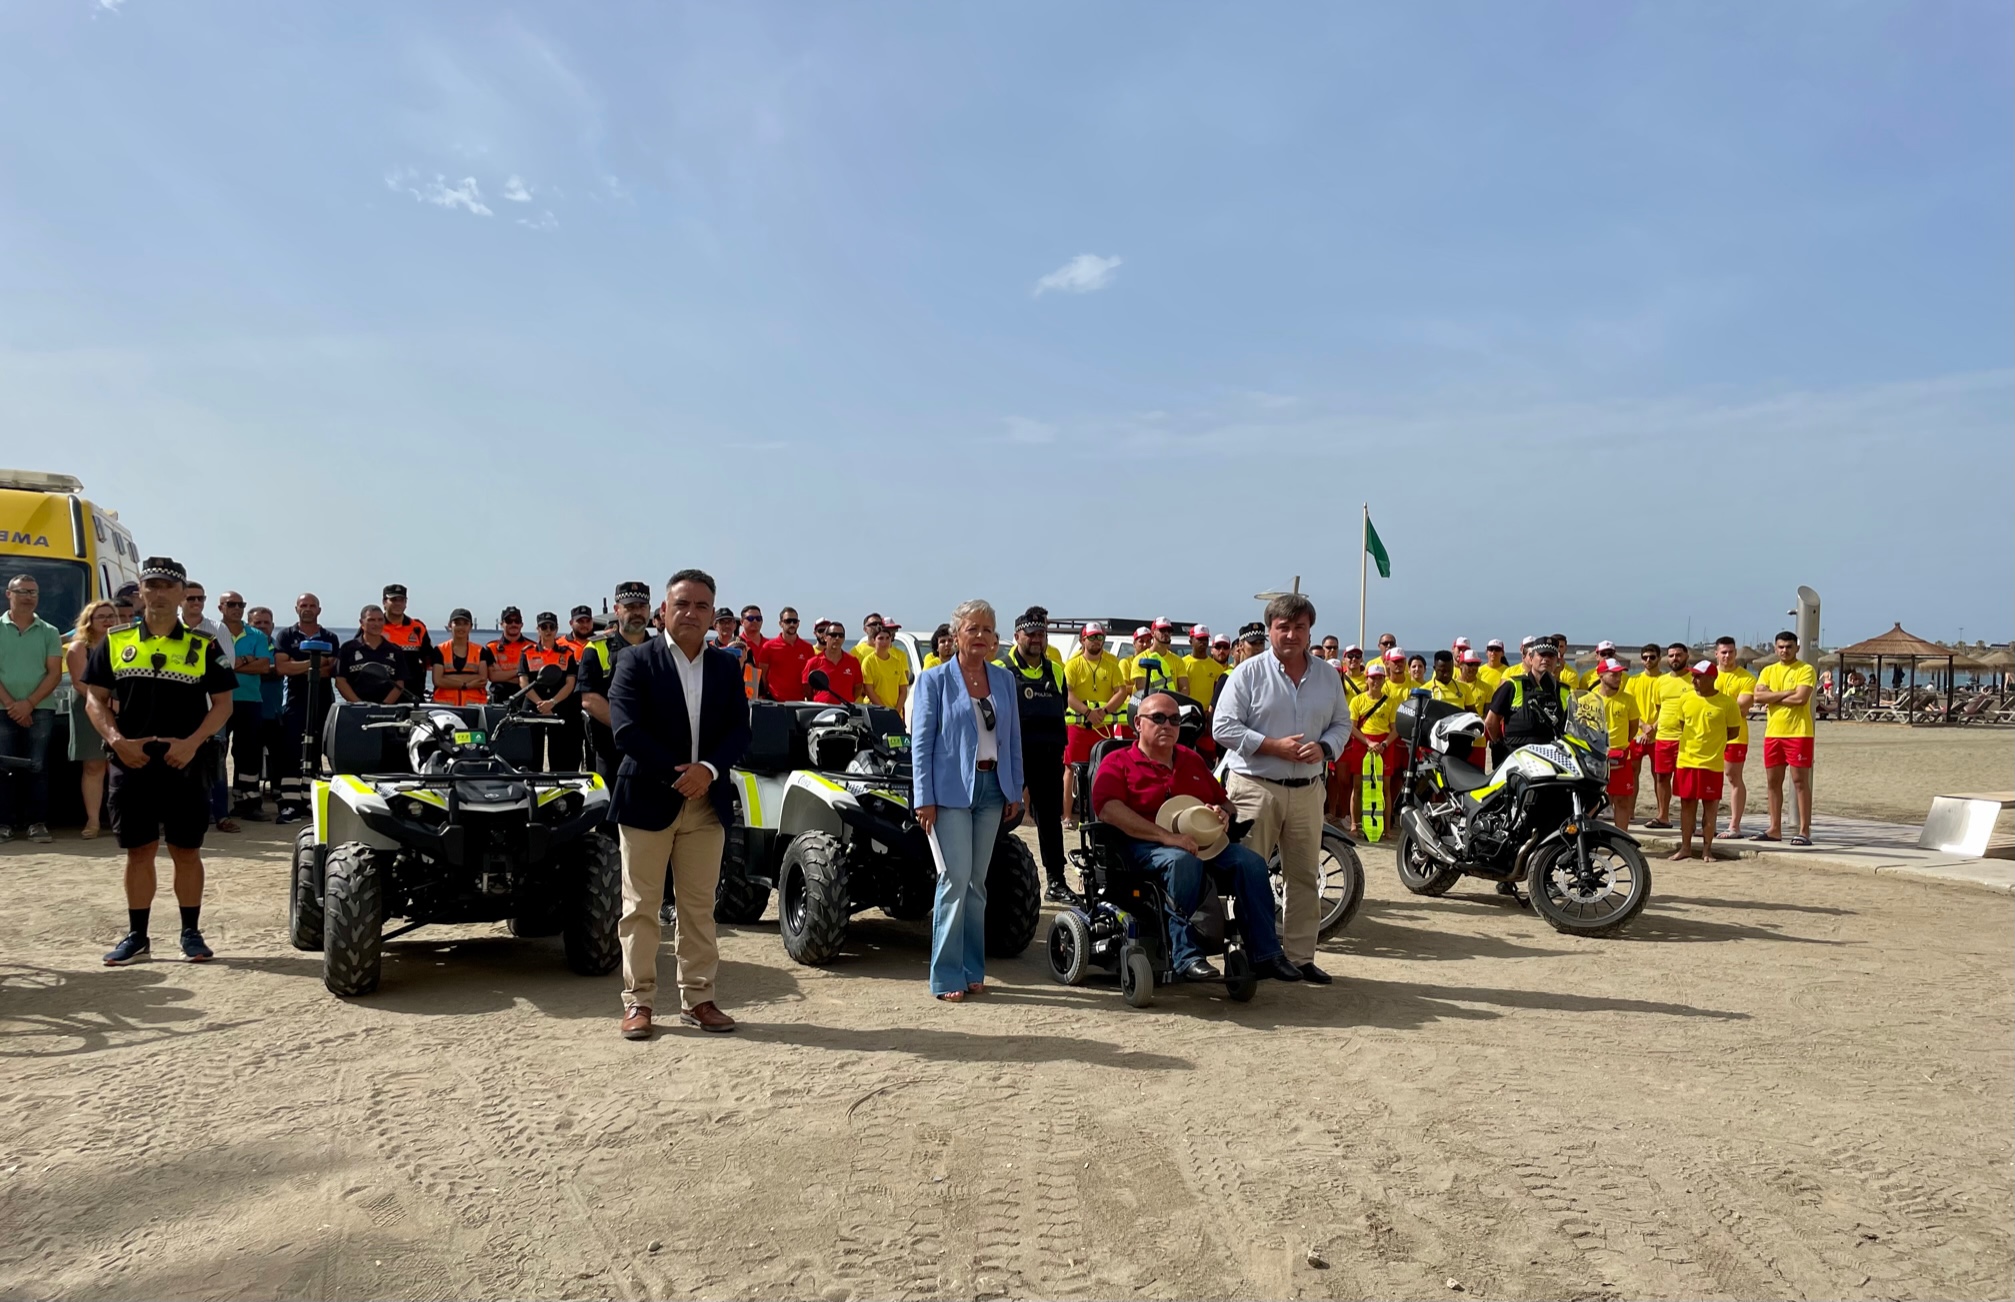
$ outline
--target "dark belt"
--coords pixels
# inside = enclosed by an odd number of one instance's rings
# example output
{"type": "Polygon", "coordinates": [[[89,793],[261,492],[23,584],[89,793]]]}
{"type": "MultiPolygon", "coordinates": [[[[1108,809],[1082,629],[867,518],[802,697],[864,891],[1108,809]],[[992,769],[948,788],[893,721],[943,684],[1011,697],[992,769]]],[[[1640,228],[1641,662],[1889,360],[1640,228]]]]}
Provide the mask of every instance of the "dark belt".
{"type": "Polygon", "coordinates": [[[1297,789],[1306,787],[1325,781],[1321,775],[1301,778],[1281,779],[1270,779],[1255,776],[1255,780],[1288,789],[1297,789]]]}
{"type": "Polygon", "coordinates": [[[994,771],[997,766],[997,761],[993,760],[976,761],[976,770],[980,772],[987,772],[994,771]]]}

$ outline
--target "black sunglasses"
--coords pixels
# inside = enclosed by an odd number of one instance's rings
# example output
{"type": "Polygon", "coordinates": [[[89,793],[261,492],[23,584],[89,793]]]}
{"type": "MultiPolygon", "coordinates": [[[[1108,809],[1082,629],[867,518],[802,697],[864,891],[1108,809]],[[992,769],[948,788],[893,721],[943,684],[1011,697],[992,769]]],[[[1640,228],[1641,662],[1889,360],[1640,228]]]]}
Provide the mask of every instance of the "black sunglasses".
{"type": "Polygon", "coordinates": [[[801,623],[800,619],[793,617],[787,617],[780,620],[781,625],[795,626],[801,623]]]}
{"type": "Polygon", "coordinates": [[[245,601],[234,601],[226,600],[220,602],[221,607],[229,608],[244,607],[245,601]]]}
{"type": "Polygon", "coordinates": [[[997,728],[997,720],[993,704],[989,698],[977,698],[976,703],[983,717],[986,727],[990,732],[997,728]]]}
{"type": "Polygon", "coordinates": [[[843,638],[846,634],[846,629],[828,627],[825,631],[825,637],[843,638]]]}
{"type": "Polygon", "coordinates": [[[1173,714],[1157,712],[1146,712],[1139,716],[1141,720],[1164,726],[1176,726],[1180,724],[1182,717],[1178,714],[1173,714]]]}

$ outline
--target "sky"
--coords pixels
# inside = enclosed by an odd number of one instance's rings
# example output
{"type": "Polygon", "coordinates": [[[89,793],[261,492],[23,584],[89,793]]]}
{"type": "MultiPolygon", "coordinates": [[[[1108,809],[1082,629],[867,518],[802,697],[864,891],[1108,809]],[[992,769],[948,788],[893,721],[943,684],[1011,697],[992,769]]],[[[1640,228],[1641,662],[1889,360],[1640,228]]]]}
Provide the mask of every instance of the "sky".
{"type": "Polygon", "coordinates": [[[311,588],[338,621],[392,580],[410,585],[416,615],[566,607],[695,564],[716,575],[724,603],[933,626],[961,599],[1238,624],[1298,575],[1326,631],[1355,639],[1363,503],[1394,563],[1368,590],[1369,623],[1417,646],[1564,629],[1578,642],[1774,633],[1802,583],[1820,592],[1829,645],[1904,626],[1929,638],[2015,635],[2015,251],[2015,14],[2006,3],[1211,5],[1181,3],[529,5],[16,0],[0,3],[0,464],[74,473],[155,552],[280,609],[311,588]]]}

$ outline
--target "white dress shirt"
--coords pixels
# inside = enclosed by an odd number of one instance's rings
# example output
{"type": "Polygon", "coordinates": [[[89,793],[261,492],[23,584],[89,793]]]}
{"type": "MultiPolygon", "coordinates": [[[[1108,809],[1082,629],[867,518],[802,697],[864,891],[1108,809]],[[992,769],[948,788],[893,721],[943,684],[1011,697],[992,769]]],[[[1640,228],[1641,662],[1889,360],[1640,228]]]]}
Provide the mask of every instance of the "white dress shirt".
{"type": "Polygon", "coordinates": [[[704,678],[704,644],[699,656],[688,658],[667,630],[664,635],[680,679],[688,710],[692,761],[706,766],[717,779],[720,775],[715,766],[700,759],[700,723],[704,678]]]}
{"type": "Polygon", "coordinates": [[[1349,737],[1351,717],[1341,675],[1311,654],[1301,683],[1295,684],[1271,648],[1242,662],[1226,678],[1211,720],[1214,739],[1227,750],[1227,764],[1232,771],[1263,780],[1289,780],[1319,776],[1325,767],[1320,763],[1305,764],[1259,753],[1259,744],[1268,739],[1300,735],[1304,742],[1321,742],[1331,758],[1340,756],[1349,737]]]}

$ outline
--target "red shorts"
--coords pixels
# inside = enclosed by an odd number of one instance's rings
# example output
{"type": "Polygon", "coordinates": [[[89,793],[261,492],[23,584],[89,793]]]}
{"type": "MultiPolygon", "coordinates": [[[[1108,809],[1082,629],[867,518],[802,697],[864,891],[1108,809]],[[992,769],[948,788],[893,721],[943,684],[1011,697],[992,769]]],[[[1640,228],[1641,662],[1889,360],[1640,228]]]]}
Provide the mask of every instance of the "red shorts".
{"type": "Polygon", "coordinates": [[[1606,792],[1612,796],[1630,796],[1636,794],[1638,783],[1636,770],[1630,762],[1630,748],[1610,750],[1609,755],[1611,764],[1606,792]]]}
{"type": "MultiPolygon", "coordinates": [[[[1382,776],[1389,775],[1394,769],[1394,752],[1398,747],[1390,744],[1382,753],[1373,756],[1365,746],[1358,746],[1357,762],[1345,771],[1354,776],[1375,771],[1382,776]]],[[[1377,742],[1385,739],[1385,734],[1365,734],[1369,742],[1377,742]]]]}
{"type": "Polygon", "coordinates": [[[1652,753],[1649,745],[1633,739],[1629,748],[1629,760],[1633,766],[1640,766],[1645,759],[1652,753]]]}
{"type": "Polygon", "coordinates": [[[1088,763],[1094,746],[1100,741],[1105,739],[1100,733],[1090,728],[1074,725],[1067,725],[1067,745],[1064,758],[1066,763],[1088,763]]]}
{"type": "Polygon", "coordinates": [[[1809,769],[1813,766],[1814,739],[1810,737],[1766,737],[1764,743],[1764,764],[1766,769],[1785,767],[1809,769]]]}
{"type": "Polygon", "coordinates": [[[1673,781],[1673,795],[1680,800],[1720,801],[1723,790],[1724,776],[1722,772],[1708,769],[1681,767],[1675,771],[1673,781]]]}
{"type": "Polygon", "coordinates": [[[1749,747],[1748,743],[1728,743],[1724,750],[1724,762],[1732,765],[1745,763],[1749,747]]]}
{"type": "Polygon", "coordinates": [[[1675,739],[1670,741],[1658,740],[1653,743],[1652,756],[1653,772],[1657,775],[1670,775],[1677,769],[1677,760],[1681,742],[1675,739]]]}
{"type": "Polygon", "coordinates": [[[1368,752],[1365,745],[1354,737],[1348,741],[1336,767],[1345,773],[1355,776],[1361,772],[1363,762],[1368,752]]]}

